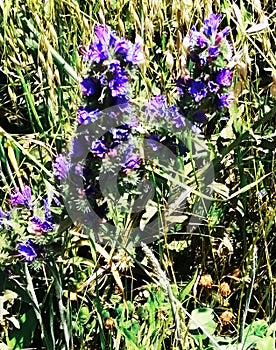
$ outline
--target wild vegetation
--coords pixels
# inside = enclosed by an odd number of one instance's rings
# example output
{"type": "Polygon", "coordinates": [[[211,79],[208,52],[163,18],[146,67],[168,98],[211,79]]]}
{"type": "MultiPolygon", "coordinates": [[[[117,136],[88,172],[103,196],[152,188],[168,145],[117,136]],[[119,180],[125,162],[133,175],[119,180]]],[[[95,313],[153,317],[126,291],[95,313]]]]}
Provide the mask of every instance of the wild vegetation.
{"type": "Polygon", "coordinates": [[[266,0],[235,1],[183,0],[142,0],[40,1],[0,0],[1,29],[0,114],[1,197],[0,227],[0,350],[13,349],[142,349],[274,349],[276,328],[275,297],[276,252],[275,237],[276,179],[275,175],[276,75],[275,35],[276,25],[276,5],[266,0]]]}

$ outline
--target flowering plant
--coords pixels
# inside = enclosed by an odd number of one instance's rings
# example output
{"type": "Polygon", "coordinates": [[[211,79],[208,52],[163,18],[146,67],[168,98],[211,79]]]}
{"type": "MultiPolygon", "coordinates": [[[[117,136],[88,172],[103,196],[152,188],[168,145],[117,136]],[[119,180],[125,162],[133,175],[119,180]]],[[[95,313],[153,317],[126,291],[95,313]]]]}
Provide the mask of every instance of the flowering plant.
{"type": "Polygon", "coordinates": [[[220,118],[227,119],[228,109],[233,98],[229,90],[232,84],[233,74],[232,70],[228,66],[232,57],[232,43],[226,39],[230,31],[230,27],[226,27],[220,31],[218,30],[221,20],[221,15],[212,14],[204,22],[204,26],[197,32],[195,25],[191,29],[188,44],[188,62],[186,75],[177,80],[177,85],[179,93],[179,106],[183,114],[189,119],[199,124],[214,119],[216,123],[220,118]]]}
{"type": "MultiPolygon", "coordinates": [[[[43,206],[41,206],[41,201],[38,199],[34,199],[30,185],[24,185],[23,189],[15,188],[10,196],[10,205],[7,211],[0,210],[0,230],[1,234],[0,257],[0,266],[7,260],[11,262],[13,261],[12,257],[19,256],[15,252],[16,249],[20,256],[26,261],[30,262],[39,257],[44,256],[45,252],[44,246],[51,243],[58,238],[55,235],[57,226],[55,223],[54,216],[50,207],[49,201],[48,197],[43,199],[43,206]]],[[[59,204],[55,198],[51,199],[51,203],[53,200],[53,205],[58,209],[59,204]]]]}
{"type": "MultiPolygon", "coordinates": [[[[146,203],[145,198],[152,200],[157,209],[159,205],[165,206],[168,197],[170,182],[164,176],[165,168],[168,173],[173,170],[172,179],[190,159],[185,159],[188,150],[184,143],[185,138],[190,131],[184,116],[176,106],[168,106],[165,96],[156,96],[142,107],[129,101],[130,92],[128,84],[132,76],[134,66],[143,62],[143,55],[139,44],[133,44],[122,38],[118,38],[109,27],[97,26],[95,30],[95,39],[88,49],[83,51],[85,61],[87,65],[87,75],[81,83],[83,98],[83,103],[78,112],[78,119],[79,127],[73,139],[68,159],[61,155],[57,157],[54,166],[54,173],[59,179],[64,180],[64,186],[63,193],[67,194],[66,201],[72,214],[78,222],[88,224],[89,220],[92,226],[95,219],[88,218],[91,213],[91,206],[102,222],[123,222],[133,209],[133,203],[139,199],[135,213],[129,219],[134,228],[143,218],[142,203],[146,203]],[[145,190],[142,183],[150,179],[154,184],[154,189],[145,190]],[[113,200],[112,205],[107,201],[107,197],[113,200]],[[155,157],[154,170],[152,166],[155,157]],[[114,198],[118,206],[114,205],[114,198]],[[141,185],[138,191],[137,184],[141,185]],[[122,202],[119,198],[126,199],[122,202]],[[158,166],[162,167],[157,171],[158,166]]],[[[171,184],[171,189],[176,187],[171,184]]]]}

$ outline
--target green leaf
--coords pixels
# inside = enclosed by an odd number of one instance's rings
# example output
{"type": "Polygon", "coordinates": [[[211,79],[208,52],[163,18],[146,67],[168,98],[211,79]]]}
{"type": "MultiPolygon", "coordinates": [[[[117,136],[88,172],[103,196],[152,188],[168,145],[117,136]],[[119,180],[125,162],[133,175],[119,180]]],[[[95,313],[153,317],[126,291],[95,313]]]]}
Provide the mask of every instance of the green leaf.
{"type": "Polygon", "coordinates": [[[198,275],[198,271],[197,269],[193,277],[184,288],[180,291],[179,295],[179,299],[182,303],[186,297],[186,296],[190,294],[194,285],[198,275]]]}
{"type": "Polygon", "coordinates": [[[262,339],[261,339],[257,342],[256,343],[256,348],[259,350],[273,350],[275,349],[274,345],[274,339],[271,337],[269,336],[262,339]]]}
{"type": "MultiPolygon", "coordinates": [[[[213,309],[209,308],[200,308],[192,311],[191,315],[191,319],[189,325],[189,329],[192,330],[198,330],[200,329],[211,335],[215,332],[216,326],[216,322],[214,322],[213,317],[213,309]]],[[[203,334],[201,339],[203,339],[207,338],[207,334],[203,334]]]]}
{"type": "Polygon", "coordinates": [[[20,317],[19,323],[20,329],[14,329],[10,332],[8,344],[9,347],[14,350],[19,350],[30,346],[32,341],[35,330],[37,326],[37,321],[34,310],[30,309],[20,317]]]}

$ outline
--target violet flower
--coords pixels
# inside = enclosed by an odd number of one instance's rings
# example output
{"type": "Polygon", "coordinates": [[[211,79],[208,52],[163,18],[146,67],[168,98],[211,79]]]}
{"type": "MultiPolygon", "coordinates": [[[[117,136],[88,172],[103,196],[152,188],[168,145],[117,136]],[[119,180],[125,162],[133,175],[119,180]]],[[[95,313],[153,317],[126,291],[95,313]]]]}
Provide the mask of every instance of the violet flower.
{"type": "Polygon", "coordinates": [[[213,45],[215,46],[210,46],[208,49],[209,56],[214,59],[215,58],[217,58],[219,54],[219,50],[218,46],[213,45]]]}
{"type": "Polygon", "coordinates": [[[53,165],[54,171],[54,176],[59,180],[65,179],[67,175],[67,163],[65,158],[62,154],[58,154],[56,157],[55,161],[53,165]]]}
{"type": "Polygon", "coordinates": [[[140,163],[141,159],[139,155],[134,152],[134,148],[133,145],[130,145],[125,151],[123,155],[123,164],[124,162],[123,170],[126,171],[130,169],[136,169],[140,168],[140,163]]]}
{"type": "Polygon", "coordinates": [[[88,108],[81,107],[78,111],[78,123],[81,124],[86,125],[98,119],[100,111],[97,109],[92,111],[87,109],[88,108]]]}
{"type": "Polygon", "coordinates": [[[24,257],[26,261],[30,262],[34,260],[37,256],[37,255],[34,244],[31,240],[32,239],[28,239],[25,243],[20,243],[19,246],[18,250],[19,254],[20,254],[24,257]]]}
{"type": "Polygon", "coordinates": [[[197,81],[190,79],[189,82],[189,86],[188,91],[194,98],[195,102],[199,102],[204,98],[207,96],[207,90],[205,85],[203,81],[202,80],[198,81],[197,81]]]}
{"type": "Polygon", "coordinates": [[[109,87],[111,91],[111,95],[114,97],[124,95],[128,94],[127,93],[127,86],[128,78],[127,74],[124,69],[120,66],[119,62],[115,62],[110,64],[110,70],[113,74],[113,78],[109,83],[109,87]]]}
{"type": "Polygon", "coordinates": [[[205,19],[204,23],[205,23],[204,27],[204,31],[205,35],[210,37],[211,36],[217,32],[217,29],[221,20],[221,14],[216,15],[213,13],[208,17],[210,18],[205,19]]]}
{"type": "Polygon", "coordinates": [[[145,59],[144,55],[141,48],[141,46],[138,42],[134,44],[131,44],[126,55],[126,61],[131,63],[134,65],[139,65],[144,63],[145,59]]]}
{"type": "Polygon", "coordinates": [[[93,95],[99,91],[100,90],[100,86],[99,82],[96,78],[90,77],[91,78],[86,78],[82,80],[81,85],[81,91],[83,95],[89,96],[93,95]]]}
{"type": "Polygon", "coordinates": [[[19,188],[16,188],[14,192],[11,196],[11,205],[14,206],[21,205],[29,207],[31,203],[31,189],[29,186],[25,185],[23,188],[22,192],[20,192],[19,188]]]}
{"type": "Polygon", "coordinates": [[[227,108],[229,107],[231,102],[232,102],[232,98],[230,94],[221,94],[223,95],[218,95],[215,100],[215,105],[216,103],[217,108],[221,110],[222,109],[225,107],[227,108]]]}
{"type": "Polygon", "coordinates": [[[233,74],[231,70],[227,68],[224,68],[220,70],[216,77],[216,83],[217,83],[221,85],[226,87],[230,87],[232,83],[233,74]]]}
{"type": "Polygon", "coordinates": [[[50,211],[48,199],[46,199],[48,198],[44,199],[44,209],[45,211],[44,216],[44,220],[41,220],[39,217],[35,216],[31,218],[31,222],[33,223],[32,227],[35,232],[41,232],[45,233],[53,229],[54,221],[54,219],[50,211]]]}
{"type": "Polygon", "coordinates": [[[104,158],[107,153],[108,153],[108,149],[102,140],[95,140],[97,141],[93,142],[92,149],[91,147],[92,152],[100,158],[104,158]]]}
{"type": "Polygon", "coordinates": [[[217,93],[217,92],[219,89],[220,88],[218,84],[210,80],[208,83],[208,88],[211,93],[217,93]]]}

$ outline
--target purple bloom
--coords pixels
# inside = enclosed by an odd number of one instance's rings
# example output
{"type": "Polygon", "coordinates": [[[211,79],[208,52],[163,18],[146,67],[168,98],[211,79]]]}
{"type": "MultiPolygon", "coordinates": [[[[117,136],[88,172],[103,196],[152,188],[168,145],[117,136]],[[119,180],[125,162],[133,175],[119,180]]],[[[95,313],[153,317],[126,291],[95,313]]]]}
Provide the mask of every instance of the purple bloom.
{"type": "Polygon", "coordinates": [[[227,68],[224,68],[220,70],[216,77],[216,83],[220,84],[221,85],[226,87],[230,87],[232,83],[232,76],[233,78],[232,72],[231,70],[227,68]]]}
{"type": "Polygon", "coordinates": [[[217,93],[217,92],[219,89],[219,85],[216,83],[212,81],[209,81],[208,84],[208,88],[211,93],[217,93]]]}
{"type": "Polygon", "coordinates": [[[130,45],[133,45],[123,38],[118,38],[115,43],[114,48],[115,53],[121,54],[125,56],[127,53],[129,49],[130,45]]]}
{"type": "Polygon", "coordinates": [[[134,65],[139,65],[145,62],[145,58],[141,48],[141,46],[137,41],[137,43],[130,45],[130,46],[126,55],[126,61],[131,63],[134,65]]]}
{"type": "Polygon", "coordinates": [[[98,157],[103,158],[104,158],[107,153],[108,153],[108,149],[103,142],[104,141],[98,140],[96,140],[93,144],[91,149],[93,153],[97,155],[98,157]]]}
{"type": "Polygon", "coordinates": [[[92,78],[86,78],[82,80],[81,85],[81,91],[83,95],[89,96],[93,95],[98,91],[99,91],[100,86],[99,82],[96,78],[92,78]]]}
{"type": "Polygon", "coordinates": [[[206,37],[203,33],[197,31],[195,27],[196,26],[193,26],[190,31],[190,45],[193,46],[197,46],[201,48],[205,48],[206,47],[208,43],[208,39],[206,37]]]}
{"type": "Polygon", "coordinates": [[[203,110],[199,110],[195,112],[193,116],[194,121],[201,123],[205,122],[207,118],[203,110]]]}
{"type": "Polygon", "coordinates": [[[216,43],[222,42],[221,41],[222,39],[227,36],[230,32],[230,27],[228,26],[226,27],[221,31],[217,33],[216,37],[215,41],[216,39],[216,43]]]}
{"type": "Polygon", "coordinates": [[[44,220],[42,220],[37,216],[35,216],[31,218],[31,222],[33,222],[33,226],[32,227],[35,232],[41,232],[45,233],[53,229],[54,221],[53,217],[50,211],[49,206],[48,199],[44,199],[44,208],[45,212],[44,216],[44,220]]]}
{"type": "Polygon", "coordinates": [[[45,221],[46,219],[49,223],[54,224],[54,220],[52,214],[50,210],[48,198],[47,198],[45,199],[44,200],[45,217],[45,221]]]}
{"type": "Polygon", "coordinates": [[[76,158],[83,157],[84,154],[87,154],[87,152],[89,149],[89,143],[90,145],[89,139],[89,135],[88,135],[81,133],[79,134],[77,134],[73,139],[71,145],[72,145],[72,149],[70,153],[70,155],[72,158],[76,158]]]}
{"type": "Polygon", "coordinates": [[[4,222],[5,215],[1,208],[0,209],[0,228],[3,224],[3,220],[4,222]]]}
{"type": "Polygon", "coordinates": [[[217,32],[217,29],[221,20],[221,14],[216,15],[212,13],[209,17],[210,18],[205,19],[204,24],[205,22],[204,28],[204,32],[206,36],[211,36],[217,32]]]}
{"type": "Polygon", "coordinates": [[[94,32],[98,41],[106,45],[107,46],[113,46],[116,40],[116,36],[114,32],[107,26],[103,25],[99,25],[94,28],[94,32]]]}
{"type": "Polygon", "coordinates": [[[108,51],[108,47],[104,44],[100,42],[95,42],[90,45],[88,52],[85,56],[86,59],[90,60],[95,63],[99,63],[102,61],[107,59],[109,55],[108,51]]]}
{"type": "Polygon", "coordinates": [[[25,242],[27,243],[20,243],[19,246],[18,250],[19,254],[21,254],[25,259],[25,260],[29,262],[34,260],[37,256],[37,254],[35,250],[34,243],[30,240],[32,239],[29,239],[25,242]]]}
{"type": "Polygon", "coordinates": [[[219,54],[219,48],[216,46],[210,46],[208,49],[209,56],[212,58],[217,58],[219,54]]]}
{"type": "Polygon", "coordinates": [[[113,98],[112,105],[114,106],[127,104],[129,101],[128,97],[124,95],[119,95],[121,96],[117,96],[113,98]]]}
{"type": "Polygon", "coordinates": [[[29,186],[25,185],[23,188],[22,193],[17,187],[15,191],[11,196],[11,205],[14,206],[19,205],[30,206],[31,202],[31,189],[29,186]]]}
{"type": "Polygon", "coordinates": [[[165,95],[160,95],[162,96],[156,96],[151,98],[147,106],[146,107],[145,112],[150,119],[156,116],[156,117],[161,116],[166,114],[168,106],[167,105],[167,99],[165,95]]]}
{"type": "Polygon", "coordinates": [[[130,135],[129,127],[130,126],[126,125],[126,128],[121,127],[121,128],[112,129],[112,133],[114,140],[122,141],[126,141],[128,140],[130,135]]]}
{"type": "Polygon", "coordinates": [[[215,100],[215,103],[218,109],[220,109],[220,110],[224,108],[224,107],[228,108],[229,107],[232,100],[232,98],[230,94],[221,94],[223,95],[218,95],[215,100]]]}
{"type": "Polygon", "coordinates": [[[90,111],[83,107],[81,107],[78,111],[78,123],[81,124],[86,125],[98,119],[100,111],[98,109],[91,111],[90,111]]]}
{"type": "Polygon", "coordinates": [[[199,102],[204,98],[205,98],[207,94],[207,90],[205,85],[203,81],[202,80],[198,81],[192,80],[193,79],[189,80],[189,86],[188,91],[194,98],[195,102],[199,102]]]}
{"type": "Polygon", "coordinates": [[[200,55],[200,65],[202,66],[206,65],[207,61],[207,57],[205,53],[204,53],[200,55]]]}
{"type": "Polygon", "coordinates": [[[160,149],[160,141],[161,137],[157,135],[151,134],[148,140],[147,141],[147,142],[154,152],[155,151],[156,151],[160,149]]]}
{"type": "Polygon", "coordinates": [[[112,97],[114,97],[127,94],[127,86],[128,78],[127,74],[124,69],[120,66],[119,62],[115,62],[110,64],[110,70],[113,74],[113,78],[109,83],[109,89],[110,87],[112,97]]]}
{"type": "Polygon", "coordinates": [[[123,155],[123,160],[124,164],[123,168],[125,172],[126,171],[129,169],[136,169],[140,168],[140,156],[134,152],[133,145],[130,145],[126,150],[123,155]]]}
{"type": "Polygon", "coordinates": [[[65,158],[62,154],[58,154],[56,158],[53,166],[54,170],[54,176],[56,176],[58,180],[61,180],[66,178],[67,174],[67,163],[65,158]]]}
{"type": "Polygon", "coordinates": [[[176,106],[171,106],[170,108],[169,106],[170,117],[173,121],[177,129],[178,128],[185,127],[186,125],[186,121],[184,116],[179,110],[176,106]]]}
{"type": "Polygon", "coordinates": [[[197,37],[197,46],[200,46],[198,47],[203,48],[207,46],[208,42],[207,38],[201,33],[199,33],[197,37]]]}

